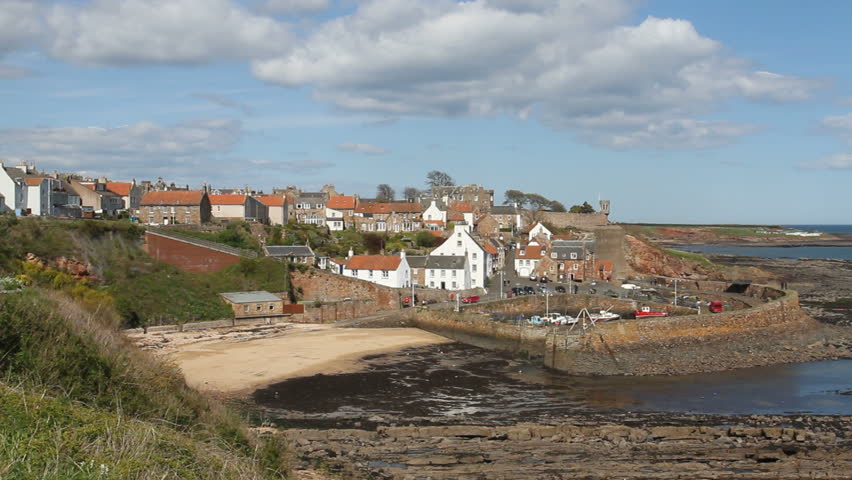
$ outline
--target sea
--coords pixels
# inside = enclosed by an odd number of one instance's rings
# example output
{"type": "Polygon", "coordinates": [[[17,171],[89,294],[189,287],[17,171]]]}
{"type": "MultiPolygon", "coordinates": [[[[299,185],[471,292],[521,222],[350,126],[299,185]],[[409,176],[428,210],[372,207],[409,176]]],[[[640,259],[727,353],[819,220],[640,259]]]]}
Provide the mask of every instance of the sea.
{"type": "MultiPolygon", "coordinates": [[[[802,258],[813,259],[829,259],[852,260],[852,246],[751,246],[729,245],[683,245],[675,247],[680,250],[694,251],[699,253],[735,255],[770,258],[798,259],[802,258]]],[[[814,231],[835,234],[852,234],[852,225],[788,225],[788,227],[805,231],[814,231]]],[[[803,236],[802,241],[807,242],[808,238],[803,236]]]]}

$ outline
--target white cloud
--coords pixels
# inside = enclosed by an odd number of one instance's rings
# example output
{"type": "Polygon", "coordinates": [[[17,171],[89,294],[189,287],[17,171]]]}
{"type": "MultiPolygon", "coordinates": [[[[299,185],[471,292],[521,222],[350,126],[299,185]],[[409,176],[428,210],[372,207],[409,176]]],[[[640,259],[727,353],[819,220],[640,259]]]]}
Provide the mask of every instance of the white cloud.
{"type": "Polygon", "coordinates": [[[832,155],[813,161],[800,164],[800,168],[817,169],[852,169],[852,153],[843,153],[832,155]]]}
{"type": "Polygon", "coordinates": [[[83,169],[117,172],[141,171],[175,167],[188,164],[195,165],[205,164],[209,156],[230,151],[239,140],[242,132],[240,122],[230,119],[207,119],[167,126],[146,122],[110,128],[92,127],[10,128],[0,129],[0,156],[31,162],[44,169],[83,169]]]}
{"type": "Polygon", "coordinates": [[[46,14],[49,32],[45,47],[54,56],[64,60],[86,64],[114,65],[142,63],[196,63],[222,59],[260,58],[284,52],[289,45],[290,36],[285,25],[267,17],[256,15],[227,0],[94,0],[81,5],[54,5],[46,14]]]}
{"type": "Polygon", "coordinates": [[[821,123],[827,129],[843,141],[852,146],[852,114],[845,114],[847,115],[834,116],[830,116],[823,119],[821,123]]]}
{"type": "Polygon", "coordinates": [[[259,6],[264,10],[275,13],[289,15],[297,14],[314,13],[328,9],[329,5],[329,0],[267,0],[259,6]]]}
{"type": "Polygon", "coordinates": [[[698,120],[729,99],[739,97],[758,101],[785,102],[807,99],[817,84],[805,79],[753,69],[746,61],[730,56],[719,42],[700,35],[689,21],[649,17],[637,25],[628,25],[631,3],[620,0],[581,1],[577,0],[475,0],[461,3],[452,0],[369,0],[360,5],[354,14],[328,21],[293,50],[276,58],[254,61],[252,68],[258,79],[288,87],[311,85],[317,99],[345,109],[389,115],[483,116],[500,114],[536,118],[556,127],[577,131],[582,138],[609,145],[697,147],[722,144],[755,130],[753,126],[698,120]]]}
{"type": "Polygon", "coordinates": [[[341,151],[370,155],[380,155],[388,153],[388,149],[374,145],[362,143],[356,143],[346,142],[337,145],[337,149],[341,151]]]}

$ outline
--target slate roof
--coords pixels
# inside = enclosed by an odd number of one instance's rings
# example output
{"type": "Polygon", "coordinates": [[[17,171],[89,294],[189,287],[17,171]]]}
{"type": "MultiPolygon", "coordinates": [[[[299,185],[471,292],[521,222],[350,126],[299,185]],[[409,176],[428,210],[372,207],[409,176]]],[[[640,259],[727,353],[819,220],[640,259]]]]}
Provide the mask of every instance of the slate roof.
{"type": "Polygon", "coordinates": [[[429,257],[424,255],[420,255],[416,256],[407,256],[406,259],[410,267],[415,268],[424,268],[429,257]]]}
{"type": "Polygon", "coordinates": [[[26,174],[20,169],[13,167],[4,167],[5,170],[9,177],[13,179],[20,179],[24,178],[26,174]]]}
{"type": "Polygon", "coordinates": [[[455,270],[464,269],[466,258],[465,256],[451,256],[435,255],[427,257],[425,268],[430,269],[442,269],[455,270]]]}
{"type": "Polygon", "coordinates": [[[551,258],[554,253],[557,255],[556,260],[571,260],[571,253],[575,253],[577,258],[573,260],[583,260],[585,253],[583,246],[553,246],[549,255],[551,258]]]}
{"type": "Polygon", "coordinates": [[[266,291],[249,291],[247,292],[232,292],[220,293],[220,295],[230,302],[235,304],[282,301],[282,299],[266,291]]]}
{"type": "Polygon", "coordinates": [[[513,215],[518,213],[516,207],[512,205],[497,205],[491,207],[490,212],[493,215],[513,215]]]}
{"type": "Polygon", "coordinates": [[[400,256],[368,255],[353,255],[347,262],[345,268],[351,270],[387,270],[389,271],[396,270],[399,266],[402,260],[400,256]]]}
{"type": "Polygon", "coordinates": [[[222,194],[216,195],[211,193],[208,197],[210,201],[211,205],[244,205],[248,196],[240,194],[222,194]]]}
{"type": "Polygon", "coordinates": [[[176,190],[172,191],[153,191],[145,193],[142,198],[140,205],[144,206],[161,205],[200,205],[205,194],[200,190],[176,190]]]}
{"type": "Polygon", "coordinates": [[[265,246],[264,248],[268,257],[305,257],[314,256],[314,253],[311,248],[305,245],[295,245],[293,246],[265,246]]]}

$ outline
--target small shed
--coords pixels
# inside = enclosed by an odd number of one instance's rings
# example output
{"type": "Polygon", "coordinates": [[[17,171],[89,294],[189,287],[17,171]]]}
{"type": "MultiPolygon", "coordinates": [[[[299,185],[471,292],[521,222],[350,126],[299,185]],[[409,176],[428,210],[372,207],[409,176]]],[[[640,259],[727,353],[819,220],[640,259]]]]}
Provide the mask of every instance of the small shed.
{"type": "Polygon", "coordinates": [[[235,319],[262,318],[271,319],[285,316],[284,309],[284,300],[269,292],[265,291],[250,291],[248,292],[228,292],[220,294],[223,299],[232,307],[235,319]]]}

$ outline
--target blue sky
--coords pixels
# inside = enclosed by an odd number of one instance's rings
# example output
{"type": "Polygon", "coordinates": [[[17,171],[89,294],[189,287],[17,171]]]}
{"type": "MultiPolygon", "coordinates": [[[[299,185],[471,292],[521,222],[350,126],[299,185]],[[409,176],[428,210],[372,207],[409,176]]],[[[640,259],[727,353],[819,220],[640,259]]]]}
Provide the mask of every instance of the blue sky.
{"type": "Polygon", "coordinates": [[[64,2],[5,0],[0,11],[0,162],[32,162],[42,170],[74,171],[120,179],[164,179],[190,185],[315,188],[331,183],[344,192],[372,196],[378,183],[422,187],[428,170],[446,170],[460,183],[483,183],[500,194],[510,188],[539,193],[569,205],[604,198],[612,199],[613,220],[629,222],[852,223],[852,66],[848,52],[852,3],[838,0],[814,3],[771,1],[685,1],[452,0],[81,0],[64,2]]]}

